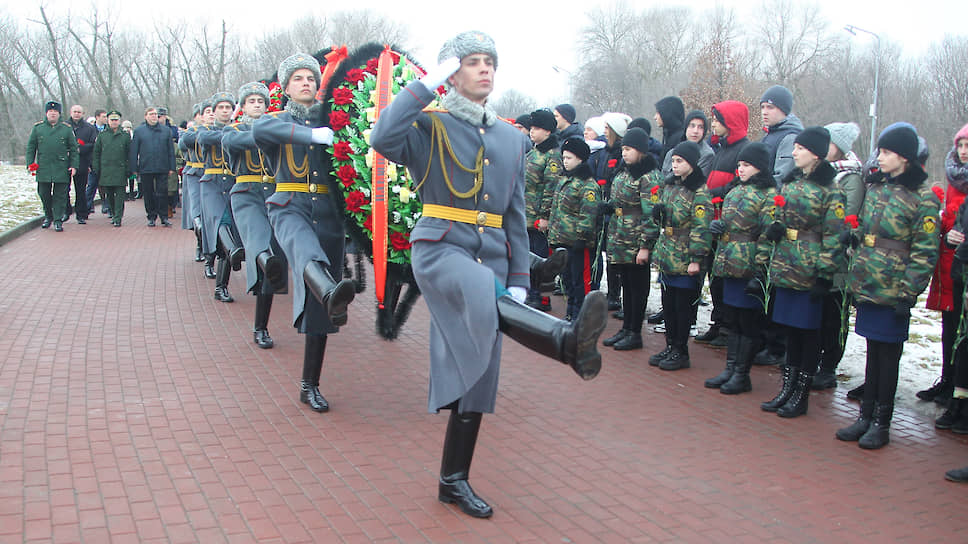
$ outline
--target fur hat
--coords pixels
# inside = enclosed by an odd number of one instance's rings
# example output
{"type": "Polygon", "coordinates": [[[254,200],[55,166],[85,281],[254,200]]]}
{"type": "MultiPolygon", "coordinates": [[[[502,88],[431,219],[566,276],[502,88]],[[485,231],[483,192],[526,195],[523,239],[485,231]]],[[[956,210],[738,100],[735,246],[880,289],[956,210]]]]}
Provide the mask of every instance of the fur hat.
{"type": "Polygon", "coordinates": [[[159,116],[162,115],[168,116],[168,111],[167,107],[163,106],[156,106],[156,111],[159,116]]]}
{"type": "Polygon", "coordinates": [[[628,126],[631,120],[629,116],[623,113],[611,112],[606,112],[602,114],[602,118],[607,126],[611,127],[612,129],[619,137],[624,138],[628,129],[628,126]]]}
{"type": "Polygon", "coordinates": [[[461,33],[444,43],[438,55],[438,64],[449,58],[454,57],[461,59],[471,54],[478,53],[486,54],[491,56],[495,70],[498,64],[498,57],[495,44],[492,38],[488,35],[482,32],[476,31],[467,31],[461,33]]]}
{"type": "Polygon", "coordinates": [[[522,114],[515,119],[514,122],[515,125],[520,125],[530,130],[531,126],[531,119],[530,114],[522,114]]]}
{"type": "Polygon", "coordinates": [[[773,159],[767,146],[760,142],[753,142],[743,147],[737,157],[737,162],[742,161],[751,165],[761,172],[769,174],[771,170],[771,163],[773,159]]]}
{"type": "Polygon", "coordinates": [[[247,97],[254,94],[262,96],[267,106],[269,102],[269,91],[266,85],[257,81],[244,84],[239,88],[238,93],[239,102],[240,104],[244,103],[247,97]]]}
{"type": "Polygon", "coordinates": [[[856,123],[850,122],[848,123],[831,123],[825,126],[829,133],[831,142],[843,153],[846,154],[852,150],[852,146],[859,134],[860,128],[856,123]]]}
{"type": "Polygon", "coordinates": [[[892,151],[905,158],[912,164],[918,163],[918,151],[919,145],[918,136],[914,130],[905,126],[900,126],[891,129],[882,134],[877,143],[878,148],[892,151]]]}
{"type": "Polygon", "coordinates": [[[533,111],[530,115],[531,126],[544,129],[553,132],[556,130],[557,124],[552,112],[546,109],[533,111]]]}
{"type": "Polygon", "coordinates": [[[643,117],[639,117],[632,120],[628,125],[628,129],[635,128],[640,128],[647,133],[645,134],[651,135],[652,128],[651,124],[647,119],[643,117]]]}
{"type": "Polygon", "coordinates": [[[278,80],[283,90],[288,86],[289,80],[294,72],[299,69],[309,69],[315,77],[318,86],[321,84],[321,74],[319,62],[311,55],[303,53],[297,53],[288,57],[281,62],[278,68],[277,74],[278,80]]]}
{"type": "Polygon", "coordinates": [[[634,128],[628,129],[624,136],[622,136],[622,145],[625,146],[631,147],[645,154],[649,154],[649,135],[641,128],[636,127],[634,128]]]}
{"type": "Polygon", "coordinates": [[[605,129],[606,125],[604,119],[601,117],[591,117],[584,124],[585,128],[590,128],[598,136],[605,136],[605,129]]]}
{"type": "Polygon", "coordinates": [[[557,105],[554,109],[569,123],[574,123],[577,116],[577,113],[574,107],[569,104],[566,103],[557,105]]]}
{"type": "Polygon", "coordinates": [[[760,100],[760,104],[767,103],[775,106],[788,115],[791,113],[793,106],[793,95],[786,87],[779,85],[774,85],[765,91],[760,100]]]}
{"type": "MultiPolygon", "coordinates": [[[[830,139],[830,134],[824,127],[816,126],[805,128],[796,138],[794,143],[802,146],[820,159],[825,159],[829,150],[830,139]]],[[[915,144],[915,154],[916,152],[916,142],[915,144]]]]}
{"type": "Polygon", "coordinates": [[[195,103],[192,107],[192,117],[194,117],[200,114],[202,110],[201,111],[201,106],[199,103],[195,103]]]}
{"type": "Polygon", "coordinates": [[[204,110],[208,108],[213,108],[214,104],[212,103],[211,98],[209,98],[202,100],[199,104],[199,112],[204,114],[204,110]]]}
{"type": "Polygon", "coordinates": [[[48,101],[45,105],[45,111],[55,110],[62,114],[62,106],[59,102],[55,101],[48,101]]]}
{"type": "Polygon", "coordinates": [[[221,91],[215,93],[210,99],[211,104],[214,109],[219,103],[224,102],[229,102],[234,107],[236,103],[235,97],[226,91],[221,91]]]}
{"type": "Polygon", "coordinates": [[[700,148],[698,144],[692,141],[686,140],[678,144],[673,148],[672,153],[673,156],[678,156],[685,160],[694,170],[698,170],[698,163],[700,156],[700,148]]]}
{"type": "Polygon", "coordinates": [[[565,140],[565,141],[561,146],[561,152],[568,151],[572,153],[582,161],[586,161],[590,155],[590,148],[583,138],[573,137],[565,140]]]}

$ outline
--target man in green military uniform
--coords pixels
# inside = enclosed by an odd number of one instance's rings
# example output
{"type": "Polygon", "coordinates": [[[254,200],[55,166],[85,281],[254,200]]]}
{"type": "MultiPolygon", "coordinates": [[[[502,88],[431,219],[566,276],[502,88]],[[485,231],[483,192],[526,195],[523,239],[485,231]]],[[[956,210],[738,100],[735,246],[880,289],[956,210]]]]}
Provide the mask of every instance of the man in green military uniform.
{"type": "Polygon", "coordinates": [[[35,123],[28,140],[25,159],[29,169],[31,164],[37,164],[35,173],[38,184],[38,192],[43,206],[45,218],[41,228],[48,228],[53,221],[56,232],[63,231],[61,219],[66,212],[69,184],[79,165],[79,150],[73,131],[69,125],[60,121],[62,105],[55,101],[50,101],[45,104],[46,120],[35,123]]]}
{"type": "Polygon", "coordinates": [[[111,214],[111,222],[114,227],[120,227],[124,211],[125,191],[125,186],[131,171],[129,164],[129,155],[131,139],[125,131],[120,128],[122,115],[118,110],[112,110],[108,115],[108,127],[98,135],[94,145],[92,168],[99,178],[99,185],[103,189],[106,201],[111,214]]]}
{"type": "MultiPolygon", "coordinates": [[[[547,236],[548,226],[554,192],[560,181],[563,169],[558,139],[554,133],[556,122],[553,114],[547,110],[538,110],[531,113],[531,123],[530,136],[535,146],[527,154],[525,176],[525,202],[530,251],[544,258],[550,254],[547,236]]],[[[549,297],[541,297],[540,289],[529,289],[526,302],[529,306],[546,311],[552,310],[549,297]]]]}

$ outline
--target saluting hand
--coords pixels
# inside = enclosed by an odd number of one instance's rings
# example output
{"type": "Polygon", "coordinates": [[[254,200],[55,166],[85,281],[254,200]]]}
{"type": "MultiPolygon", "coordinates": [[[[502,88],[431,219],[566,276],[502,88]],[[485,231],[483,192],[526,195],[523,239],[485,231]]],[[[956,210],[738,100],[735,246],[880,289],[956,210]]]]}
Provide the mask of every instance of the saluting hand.
{"type": "Polygon", "coordinates": [[[428,90],[432,92],[447,81],[451,75],[455,73],[460,67],[460,60],[456,57],[450,57],[441,62],[438,66],[429,69],[426,74],[420,80],[428,90]]]}

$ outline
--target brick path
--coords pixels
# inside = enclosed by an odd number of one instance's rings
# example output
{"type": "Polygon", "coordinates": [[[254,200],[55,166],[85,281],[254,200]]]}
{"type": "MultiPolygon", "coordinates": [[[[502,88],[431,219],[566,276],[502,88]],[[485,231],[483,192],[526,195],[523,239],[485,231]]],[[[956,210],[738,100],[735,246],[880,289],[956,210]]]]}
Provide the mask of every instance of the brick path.
{"type": "MultiPolygon", "coordinates": [[[[114,230],[100,213],[85,226],[69,223],[62,234],[36,229],[0,249],[0,542],[607,542],[799,542],[960,540],[968,487],[943,481],[944,470],[968,464],[965,440],[935,430],[929,418],[908,412],[896,414],[889,447],[872,453],[834,439],[834,431],[856,418],[856,406],[843,399],[844,391],[813,393],[809,415],[790,421],[759,411],[758,404],[776,393],[777,369],[754,368],[754,393],[731,398],[703,388],[702,381],[720,370],[722,353],[695,346],[692,370],[669,373],[648,366],[644,358],[660,348],[661,338],[651,333],[642,352],[606,352],[603,372],[595,381],[583,383],[568,369],[506,341],[498,413],[485,417],[471,482],[497,511],[491,520],[474,520],[437,501],[435,483],[446,416],[426,414],[428,316],[421,301],[397,342],[383,342],[373,332],[373,300],[369,290],[351,308],[350,325],[330,341],[321,387],[333,407],[329,414],[315,414],[297,401],[303,342],[289,325],[290,297],[278,297],[269,327],[278,347],[261,351],[250,341],[254,299],[244,294],[242,273],[232,276],[233,305],[213,301],[213,283],[192,260],[193,236],[184,230],[144,227],[139,203],[130,204],[124,228],[114,230]]],[[[613,319],[606,334],[619,328],[613,319]]]]}

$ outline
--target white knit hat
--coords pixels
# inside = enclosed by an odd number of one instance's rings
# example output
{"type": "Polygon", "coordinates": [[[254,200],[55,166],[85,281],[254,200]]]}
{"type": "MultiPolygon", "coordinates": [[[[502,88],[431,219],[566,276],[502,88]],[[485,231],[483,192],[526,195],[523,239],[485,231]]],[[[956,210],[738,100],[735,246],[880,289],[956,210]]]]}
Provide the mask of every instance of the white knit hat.
{"type": "Polygon", "coordinates": [[[841,152],[845,154],[852,150],[852,146],[859,135],[860,129],[856,123],[851,122],[849,123],[831,123],[825,126],[830,134],[830,139],[841,152]]]}
{"type": "Polygon", "coordinates": [[[594,131],[597,136],[605,136],[605,131],[606,123],[604,119],[600,116],[590,118],[586,121],[584,126],[594,131]]]}
{"type": "Polygon", "coordinates": [[[623,113],[613,112],[606,112],[601,116],[607,126],[609,126],[620,137],[624,137],[628,129],[628,124],[632,121],[631,117],[623,113]]]}

